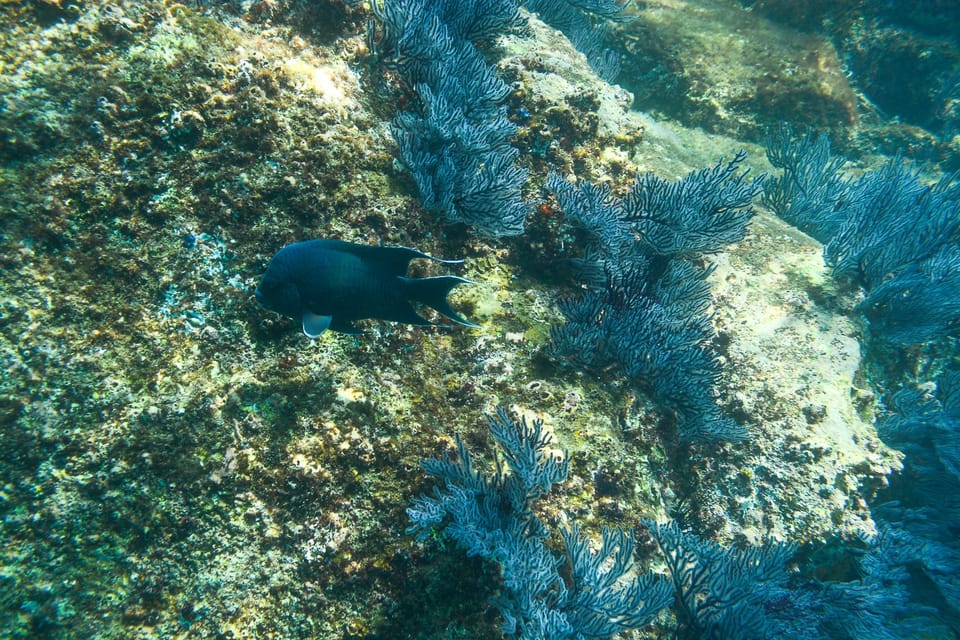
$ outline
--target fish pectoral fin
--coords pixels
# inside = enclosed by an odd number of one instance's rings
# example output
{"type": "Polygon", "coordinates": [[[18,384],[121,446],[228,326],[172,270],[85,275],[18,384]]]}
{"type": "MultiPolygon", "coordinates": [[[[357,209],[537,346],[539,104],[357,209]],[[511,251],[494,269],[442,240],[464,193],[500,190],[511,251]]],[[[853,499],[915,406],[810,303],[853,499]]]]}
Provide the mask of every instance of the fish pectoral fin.
{"type": "Polygon", "coordinates": [[[318,315],[308,311],[304,311],[302,315],[302,327],[305,334],[311,338],[317,338],[329,328],[333,320],[332,316],[328,316],[318,315]]]}

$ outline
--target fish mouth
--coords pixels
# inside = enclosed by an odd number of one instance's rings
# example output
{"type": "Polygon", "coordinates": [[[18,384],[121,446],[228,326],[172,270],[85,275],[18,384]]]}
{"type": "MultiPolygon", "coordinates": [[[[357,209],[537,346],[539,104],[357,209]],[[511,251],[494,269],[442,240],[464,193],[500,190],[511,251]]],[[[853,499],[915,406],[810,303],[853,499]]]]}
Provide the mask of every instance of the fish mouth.
{"type": "Polygon", "coordinates": [[[255,291],[254,295],[259,304],[263,304],[264,300],[264,295],[260,288],[258,287],[255,291]]]}

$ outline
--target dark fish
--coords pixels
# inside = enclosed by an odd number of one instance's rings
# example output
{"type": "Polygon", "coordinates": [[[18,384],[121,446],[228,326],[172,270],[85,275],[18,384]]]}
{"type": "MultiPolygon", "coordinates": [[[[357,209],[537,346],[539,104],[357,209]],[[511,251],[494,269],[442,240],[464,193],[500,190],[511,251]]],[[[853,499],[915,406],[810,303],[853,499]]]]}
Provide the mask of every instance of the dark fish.
{"type": "Polygon", "coordinates": [[[377,247],[332,240],[321,239],[295,243],[282,248],[272,259],[256,291],[256,298],[263,307],[287,316],[301,319],[304,333],[313,339],[328,329],[346,333],[361,333],[351,322],[362,319],[373,318],[421,326],[436,324],[420,316],[411,305],[412,301],[432,308],[454,322],[471,327],[478,326],[459,316],[448,303],[446,296],[456,285],[473,282],[456,276],[442,276],[423,278],[409,278],[405,276],[410,260],[422,258],[453,265],[463,260],[442,260],[413,249],[404,247],[377,247]]]}

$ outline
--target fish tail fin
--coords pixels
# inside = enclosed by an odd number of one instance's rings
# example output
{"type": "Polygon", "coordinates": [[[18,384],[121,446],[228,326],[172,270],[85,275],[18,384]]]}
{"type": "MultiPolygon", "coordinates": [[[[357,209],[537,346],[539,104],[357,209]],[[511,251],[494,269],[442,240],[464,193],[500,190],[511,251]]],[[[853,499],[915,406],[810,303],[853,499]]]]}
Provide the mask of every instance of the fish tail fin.
{"type": "Polygon", "coordinates": [[[461,284],[475,284],[474,282],[457,276],[437,276],[424,278],[400,278],[406,283],[408,298],[413,301],[418,302],[432,308],[450,320],[459,324],[471,327],[480,327],[462,317],[452,308],[447,300],[447,296],[454,287],[461,284]]]}

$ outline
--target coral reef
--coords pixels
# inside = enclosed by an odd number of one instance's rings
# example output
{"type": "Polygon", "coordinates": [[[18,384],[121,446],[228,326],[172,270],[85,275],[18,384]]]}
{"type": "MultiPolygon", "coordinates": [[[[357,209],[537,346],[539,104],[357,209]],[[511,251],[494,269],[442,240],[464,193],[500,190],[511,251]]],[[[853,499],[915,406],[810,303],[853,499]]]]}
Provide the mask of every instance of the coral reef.
{"type": "MultiPolygon", "coordinates": [[[[483,417],[501,406],[542,426],[564,454],[566,477],[530,509],[551,535],[540,539],[546,556],[575,558],[557,574],[568,592],[566,613],[589,610],[594,594],[575,586],[616,578],[629,582],[660,561],[654,542],[611,532],[640,530],[643,518],[676,519],[708,544],[742,548],[769,540],[862,548],[864,535],[877,537],[865,558],[872,576],[922,566],[947,593],[944,555],[917,555],[921,531],[869,504],[899,468],[901,455],[879,440],[873,422],[899,385],[920,386],[954,356],[949,343],[911,351],[893,364],[881,360],[850,317],[857,297],[828,278],[817,243],[759,209],[738,241],[697,257],[690,288],[711,307],[692,306],[720,361],[709,401],[752,435],[743,443],[679,443],[665,408],[616,371],[560,367],[548,358],[550,327],[563,323],[562,300],[585,295],[563,268],[587,238],[540,189],[552,170],[621,197],[640,173],[666,186],[747,148],[743,166],[769,171],[757,146],[719,133],[754,133],[778,118],[835,122],[836,138],[871,118],[883,122],[848,144],[935,151],[949,163],[950,143],[882,118],[849,95],[831,46],[785,29],[746,31],[754,19],[730,2],[648,3],[635,20],[611,25],[605,44],[621,53],[637,47],[636,33],[656,33],[668,56],[653,66],[628,56],[622,77],[647,111],[655,88],[683,87],[682,123],[632,110],[633,94],[601,80],[565,35],[521,9],[526,28],[501,35],[505,23],[471,32],[478,59],[476,86],[495,86],[501,99],[476,101],[498,115],[493,135],[526,181],[515,185],[529,207],[524,235],[474,234],[424,210],[412,172],[398,161],[390,123],[403,111],[431,132],[453,108],[403,82],[400,63],[371,51],[366,24],[393,3],[291,0],[204,2],[35,0],[0,3],[0,364],[0,537],[0,635],[13,638],[397,638],[502,637],[496,606],[502,567],[446,544],[414,544],[405,508],[435,484],[419,464],[425,456],[481,451],[490,434],[483,417]],[[414,328],[369,321],[364,336],[328,334],[313,342],[256,303],[253,290],[273,254],[286,244],[320,236],[367,244],[415,246],[433,255],[465,257],[457,274],[478,283],[453,292],[452,304],[481,328],[414,328]],[[752,75],[718,54],[729,50],[776,73],[768,99],[725,102],[752,75]],[[794,69],[800,89],[790,92],[785,70],[794,69]],[[667,77],[680,59],[689,73],[667,77]],[[877,379],[895,365],[901,378],[877,379]],[[663,80],[646,88],[647,72],[663,80]]],[[[676,625],[667,609],[627,636],[664,638],[676,625]]],[[[601,636],[631,626],[586,613],[570,622],[601,636]]],[[[447,273],[424,262],[412,265],[411,278],[447,273]]],[[[467,93],[475,84],[457,82],[442,91],[467,93]]]]}

